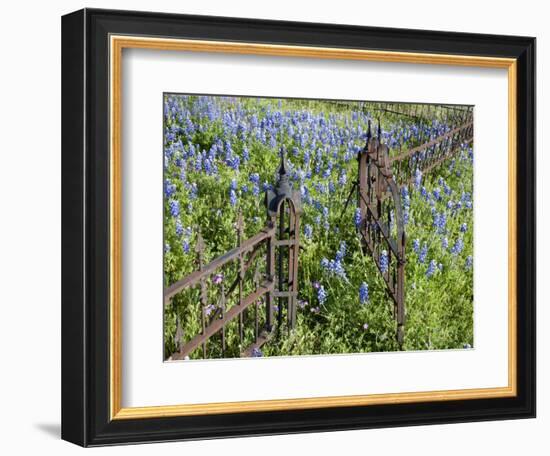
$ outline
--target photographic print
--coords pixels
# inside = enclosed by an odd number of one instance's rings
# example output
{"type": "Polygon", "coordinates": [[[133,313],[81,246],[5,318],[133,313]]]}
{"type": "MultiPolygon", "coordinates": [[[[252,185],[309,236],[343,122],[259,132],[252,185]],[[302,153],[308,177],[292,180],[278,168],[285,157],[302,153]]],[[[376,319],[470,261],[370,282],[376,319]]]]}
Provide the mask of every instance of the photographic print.
{"type": "Polygon", "coordinates": [[[295,356],[473,348],[473,162],[473,106],[435,104],[198,95],[169,93],[163,94],[164,205],[164,281],[164,359],[169,361],[247,357],[295,356]]]}

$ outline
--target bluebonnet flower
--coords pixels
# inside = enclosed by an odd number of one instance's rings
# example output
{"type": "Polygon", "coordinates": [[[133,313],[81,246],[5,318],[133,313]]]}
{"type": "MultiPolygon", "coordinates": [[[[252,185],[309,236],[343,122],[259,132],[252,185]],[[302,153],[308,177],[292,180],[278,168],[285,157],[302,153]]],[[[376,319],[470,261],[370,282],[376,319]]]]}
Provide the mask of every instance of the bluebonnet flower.
{"type": "Polygon", "coordinates": [[[326,258],[321,259],[321,266],[328,272],[347,281],[347,276],[341,260],[336,259],[332,260],[326,258]]]}
{"type": "Polygon", "coordinates": [[[175,226],[176,234],[179,237],[181,237],[184,231],[183,228],[181,221],[179,218],[177,218],[176,223],[176,228],[175,226]]]}
{"type": "Polygon", "coordinates": [[[384,273],[388,270],[389,263],[388,252],[385,250],[383,250],[380,255],[379,262],[381,272],[384,273]]]}
{"type": "Polygon", "coordinates": [[[362,282],[359,288],[359,299],[361,304],[366,304],[369,300],[369,288],[367,283],[363,282],[362,282]]]}
{"type": "Polygon", "coordinates": [[[407,224],[409,220],[410,202],[410,196],[407,187],[403,187],[401,191],[401,193],[403,204],[403,219],[405,224],[407,224]]]}
{"type": "Polygon", "coordinates": [[[197,184],[194,181],[189,187],[189,192],[190,190],[189,197],[191,200],[195,200],[197,198],[198,190],[197,184]]]}
{"type": "Polygon", "coordinates": [[[329,211],[328,207],[324,206],[322,209],[322,211],[324,222],[324,226],[325,230],[328,230],[330,226],[329,223],[328,218],[329,220],[329,211]]]}
{"type": "Polygon", "coordinates": [[[248,193],[249,187],[248,189],[248,185],[244,184],[241,188],[241,192],[244,194],[248,193]]]}
{"type": "Polygon", "coordinates": [[[249,152],[247,147],[245,146],[244,145],[242,153],[244,162],[248,162],[249,160],[249,152]]]}
{"type": "Polygon", "coordinates": [[[415,253],[419,254],[420,250],[420,240],[417,238],[413,240],[413,249],[415,252],[415,253]]]}
{"type": "Polygon", "coordinates": [[[180,206],[179,201],[175,200],[169,200],[169,205],[170,213],[172,217],[176,217],[179,216],[180,212],[180,206]]]}
{"type": "Polygon", "coordinates": [[[456,256],[456,255],[460,254],[463,249],[464,245],[463,239],[459,237],[451,249],[451,253],[456,256]]]}
{"type": "Polygon", "coordinates": [[[420,252],[419,257],[419,261],[420,263],[424,263],[426,261],[426,257],[428,252],[427,244],[425,243],[424,243],[420,252]]]}
{"type": "Polygon", "coordinates": [[[445,231],[446,221],[447,221],[446,214],[443,212],[439,213],[435,212],[433,216],[434,219],[433,224],[436,229],[437,233],[442,233],[445,231]]]}
{"type": "Polygon", "coordinates": [[[332,170],[332,166],[333,166],[331,161],[329,161],[325,170],[324,171],[322,176],[325,178],[329,178],[331,176],[332,170]]]}
{"type": "Polygon", "coordinates": [[[438,187],[434,189],[432,193],[435,199],[439,201],[441,198],[441,192],[439,187],[438,187]]]}
{"type": "Polygon", "coordinates": [[[164,248],[164,253],[168,253],[170,250],[170,245],[167,243],[165,243],[164,248]]]}
{"type": "Polygon", "coordinates": [[[421,190],[421,195],[427,200],[429,200],[429,194],[424,186],[422,186],[420,192],[421,190]]]}
{"type": "Polygon", "coordinates": [[[261,357],[263,356],[263,352],[259,348],[255,347],[252,349],[251,356],[254,357],[261,357]]]}
{"type": "Polygon", "coordinates": [[[169,197],[173,196],[176,191],[176,185],[170,182],[170,180],[166,179],[165,182],[164,189],[165,197],[167,198],[171,198],[169,197]]]}
{"type": "Polygon", "coordinates": [[[317,297],[320,304],[321,305],[323,305],[325,303],[328,296],[327,292],[325,290],[324,286],[319,284],[319,286],[317,289],[317,297]]]}
{"type": "Polygon", "coordinates": [[[422,180],[422,172],[418,167],[415,171],[415,175],[414,178],[415,186],[417,190],[420,188],[422,180]]]}
{"type": "Polygon", "coordinates": [[[190,251],[190,245],[189,238],[185,237],[182,241],[182,246],[184,253],[189,253],[190,251]]]}
{"type": "Polygon", "coordinates": [[[347,181],[347,176],[345,172],[343,170],[341,174],[340,174],[338,182],[340,186],[345,186],[345,185],[347,181]]]}
{"type": "Polygon", "coordinates": [[[436,272],[437,264],[436,260],[432,259],[429,264],[426,272],[426,276],[429,277],[430,277],[436,272]]]}
{"type": "Polygon", "coordinates": [[[238,200],[237,195],[235,191],[236,190],[230,189],[229,195],[230,199],[230,202],[231,206],[236,206],[238,200]]]}
{"type": "Polygon", "coordinates": [[[466,259],[465,265],[467,270],[470,270],[472,268],[473,264],[473,258],[470,254],[466,259]]]}
{"type": "Polygon", "coordinates": [[[447,237],[443,237],[442,240],[442,247],[445,251],[448,247],[449,243],[448,244],[448,239],[447,237]]]}
{"type": "Polygon", "coordinates": [[[361,210],[358,208],[356,208],[354,215],[354,221],[356,228],[360,228],[362,223],[361,210]]]}
{"type": "Polygon", "coordinates": [[[307,239],[311,239],[313,232],[312,226],[308,224],[306,224],[304,228],[304,235],[306,238],[307,239]]]}
{"type": "Polygon", "coordinates": [[[345,256],[346,252],[347,246],[345,241],[342,241],[339,246],[339,248],[336,254],[335,259],[337,261],[342,261],[345,256]]]}
{"type": "Polygon", "coordinates": [[[460,232],[464,232],[463,233],[467,231],[467,223],[463,223],[460,227],[460,232]]]}

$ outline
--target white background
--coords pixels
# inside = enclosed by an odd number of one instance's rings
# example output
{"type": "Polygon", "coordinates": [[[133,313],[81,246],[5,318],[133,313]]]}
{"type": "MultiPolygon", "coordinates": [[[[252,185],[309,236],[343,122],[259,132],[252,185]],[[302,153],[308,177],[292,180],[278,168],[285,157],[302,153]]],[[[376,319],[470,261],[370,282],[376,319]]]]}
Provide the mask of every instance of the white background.
{"type": "Polygon", "coordinates": [[[508,385],[507,249],[508,199],[502,196],[508,194],[507,71],[503,69],[452,67],[357,61],[334,61],[272,57],[133,50],[123,50],[122,164],[123,168],[123,374],[122,403],[123,407],[313,397],[498,387],[508,385]],[[459,103],[475,105],[474,231],[474,319],[475,323],[474,350],[456,350],[297,357],[275,357],[258,359],[161,363],[162,322],[162,180],[163,164],[162,143],[163,91],[178,92],[237,94],[346,99],[416,101],[439,103],[459,103]],[[487,270],[499,278],[498,282],[484,279],[487,270]],[[219,378],[224,378],[224,388],[219,388],[219,378]],[[242,382],[247,378],[262,381],[242,382]]]}
{"type": "MultiPolygon", "coordinates": [[[[276,2],[214,1],[209,0],[181,2],[132,0],[88,1],[84,3],[73,1],[50,2],[42,4],[22,1],[4,6],[0,20],[2,60],[0,110],[1,135],[0,198],[2,221],[0,228],[0,302],[3,311],[0,320],[0,343],[2,358],[2,373],[0,377],[1,431],[0,448],[7,454],[71,454],[82,450],[59,440],[60,398],[60,15],[85,6],[124,9],[159,10],[173,12],[297,20],[471,32],[530,35],[538,38],[538,81],[548,79],[546,67],[549,62],[547,16],[541,2],[482,2],[465,0],[449,8],[439,1],[425,2],[391,1],[372,3],[352,1],[302,2],[280,0],[276,2]]],[[[95,454],[216,454],[318,454],[352,453],[426,455],[503,454],[546,454],[550,445],[545,437],[550,425],[549,360],[550,339],[543,323],[550,318],[548,281],[549,270],[544,261],[539,261],[538,290],[538,419],[532,420],[447,425],[331,433],[148,445],[93,450],[95,454]]],[[[550,165],[543,153],[542,121],[550,116],[550,100],[539,81],[538,101],[538,203],[539,259],[550,256],[549,242],[541,235],[550,230],[550,221],[543,205],[549,196],[549,185],[541,177],[550,165]]]]}

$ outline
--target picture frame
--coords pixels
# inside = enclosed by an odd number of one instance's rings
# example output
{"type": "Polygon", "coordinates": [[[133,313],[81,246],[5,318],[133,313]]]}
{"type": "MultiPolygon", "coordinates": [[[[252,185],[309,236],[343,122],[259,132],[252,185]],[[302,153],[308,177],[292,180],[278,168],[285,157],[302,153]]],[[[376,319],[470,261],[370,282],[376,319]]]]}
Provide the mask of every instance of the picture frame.
{"type": "Polygon", "coordinates": [[[535,264],[535,38],[245,19],[89,9],[65,15],[62,20],[62,439],[84,446],[324,431],[535,417],[535,264]],[[476,68],[498,68],[507,70],[508,104],[508,195],[504,195],[508,209],[508,327],[508,384],[504,387],[313,397],[131,407],[122,406],[123,371],[122,350],[122,196],[121,134],[122,53],[124,49],[150,49],[173,52],[275,56],[309,59],[382,62],[476,68]]]}

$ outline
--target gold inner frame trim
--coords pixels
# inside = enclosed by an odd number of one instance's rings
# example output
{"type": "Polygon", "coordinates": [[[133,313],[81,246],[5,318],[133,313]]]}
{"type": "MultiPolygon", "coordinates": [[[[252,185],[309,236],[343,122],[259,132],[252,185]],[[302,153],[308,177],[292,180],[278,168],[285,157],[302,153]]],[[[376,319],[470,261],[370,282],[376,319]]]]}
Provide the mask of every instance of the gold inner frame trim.
{"type": "Polygon", "coordinates": [[[305,409],[421,402],[512,397],[517,395],[517,295],[516,280],[517,263],[516,190],[517,168],[517,59],[476,56],[416,53],[283,45],[160,38],[111,35],[110,41],[110,238],[110,419],[152,418],[231,413],[305,409]],[[361,395],[250,401],[139,407],[122,407],[122,335],[122,257],[121,253],[122,217],[122,180],[121,107],[122,79],[121,75],[122,51],[129,48],[142,49],[278,56],[309,58],[461,66],[508,69],[508,324],[508,385],[504,387],[361,395]]]}

